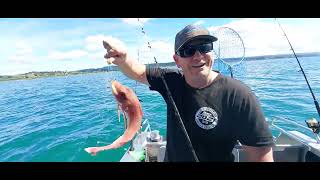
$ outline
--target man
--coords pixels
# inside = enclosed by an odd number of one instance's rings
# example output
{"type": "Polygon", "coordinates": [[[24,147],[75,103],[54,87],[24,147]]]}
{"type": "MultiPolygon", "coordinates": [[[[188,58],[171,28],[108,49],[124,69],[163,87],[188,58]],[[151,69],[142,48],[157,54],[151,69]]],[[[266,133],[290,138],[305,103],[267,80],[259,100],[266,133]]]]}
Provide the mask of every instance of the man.
{"type": "Polygon", "coordinates": [[[273,138],[258,101],[253,93],[248,87],[239,81],[225,76],[216,71],[211,70],[214,60],[210,53],[213,49],[213,43],[218,39],[211,35],[208,30],[202,27],[193,25],[189,25],[177,33],[175,40],[175,54],[172,56],[176,64],[182,70],[177,70],[149,68],[128,56],[126,50],[115,44],[104,42],[104,45],[107,50],[105,57],[109,63],[116,64],[124,74],[131,78],[149,86],[150,90],[158,91],[163,97],[167,104],[167,134],[166,161],[195,161],[195,159],[190,148],[189,148],[187,139],[180,125],[177,117],[168,96],[167,91],[161,78],[162,73],[183,121],[185,127],[199,161],[234,161],[232,150],[238,141],[242,144],[247,155],[247,160],[261,162],[266,161],[273,162],[272,146],[274,145],[273,138]]]}

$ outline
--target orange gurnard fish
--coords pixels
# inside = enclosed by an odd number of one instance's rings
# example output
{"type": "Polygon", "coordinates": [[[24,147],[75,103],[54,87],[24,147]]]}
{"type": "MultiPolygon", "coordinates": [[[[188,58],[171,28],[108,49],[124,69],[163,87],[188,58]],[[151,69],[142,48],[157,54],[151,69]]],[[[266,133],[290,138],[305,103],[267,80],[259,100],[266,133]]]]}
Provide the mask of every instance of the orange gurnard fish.
{"type": "Polygon", "coordinates": [[[121,147],[127,143],[131,140],[132,140],[136,133],[140,130],[141,126],[142,118],[143,114],[141,105],[138,98],[134,92],[129,88],[121,84],[117,81],[113,80],[111,84],[112,92],[116,99],[118,103],[118,106],[122,112],[124,116],[125,126],[126,129],[124,133],[117,139],[111,144],[110,144],[106,146],[95,147],[91,147],[85,148],[85,151],[94,155],[100,151],[112,149],[115,149],[121,147]],[[129,122],[126,121],[128,120],[129,122]]]}

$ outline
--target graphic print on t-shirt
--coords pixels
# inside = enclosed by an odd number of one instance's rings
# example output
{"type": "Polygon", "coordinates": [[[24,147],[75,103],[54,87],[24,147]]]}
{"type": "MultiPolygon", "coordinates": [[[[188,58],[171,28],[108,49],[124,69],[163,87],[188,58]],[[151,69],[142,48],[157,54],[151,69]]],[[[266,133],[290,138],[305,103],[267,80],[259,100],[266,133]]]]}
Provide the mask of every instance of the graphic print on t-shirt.
{"type": "Polygon", "coordinates": [[[201,107],[197,112],[195,116],[195,120],[198,126],[202,128],[207,130],[212,129],[217,125],[218,121],[218,115],[215,110],[209,107],[201,107]]]}

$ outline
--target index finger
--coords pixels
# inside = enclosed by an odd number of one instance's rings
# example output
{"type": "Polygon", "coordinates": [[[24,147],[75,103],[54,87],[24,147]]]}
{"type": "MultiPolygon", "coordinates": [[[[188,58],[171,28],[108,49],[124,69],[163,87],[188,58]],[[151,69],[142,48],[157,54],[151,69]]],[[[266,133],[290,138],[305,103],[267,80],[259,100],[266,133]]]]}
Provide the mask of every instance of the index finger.
{"type": "Polygon", "coordinates": [[[113,48],[112,47],[108,42],[107,42],[103,40],[103,44],[104,48],[108,50],[113,48]]]}

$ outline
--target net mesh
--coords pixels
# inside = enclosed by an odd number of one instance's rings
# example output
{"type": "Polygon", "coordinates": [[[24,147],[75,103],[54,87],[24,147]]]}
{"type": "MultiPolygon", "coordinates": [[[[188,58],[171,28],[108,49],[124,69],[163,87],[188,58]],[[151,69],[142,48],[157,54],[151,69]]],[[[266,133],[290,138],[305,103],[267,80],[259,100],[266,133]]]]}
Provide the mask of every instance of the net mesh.
{"type": "Polygon", "coordinates": [[[216,60],[214,67],[224,74],[231,73],[232,78],[234,73],[238,73],[243,74],[245,70],[243,61],[245,58],[245,47],[242,39],[238,33],[234,30],[228,27],[221,27],[214,31],[213,35],[217,37],[219,39],[217,41],[213,43],[213,53],[214,57],[216,60]]]}

